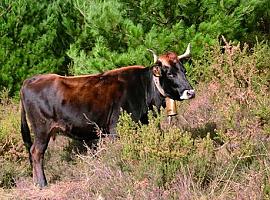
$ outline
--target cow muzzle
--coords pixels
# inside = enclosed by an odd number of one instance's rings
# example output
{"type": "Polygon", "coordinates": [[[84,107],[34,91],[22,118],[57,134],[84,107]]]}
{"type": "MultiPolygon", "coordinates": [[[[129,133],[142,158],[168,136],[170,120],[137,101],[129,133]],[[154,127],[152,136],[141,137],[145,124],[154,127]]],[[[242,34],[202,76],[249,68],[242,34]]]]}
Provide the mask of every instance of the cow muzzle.
{"type": "Polygon", "coordinates": [[[192,88],[191,90],[184,90],[181,96],[180,95],[180,100],[186,100],[191,99],[195,97],[195,92],[192,88]]]}

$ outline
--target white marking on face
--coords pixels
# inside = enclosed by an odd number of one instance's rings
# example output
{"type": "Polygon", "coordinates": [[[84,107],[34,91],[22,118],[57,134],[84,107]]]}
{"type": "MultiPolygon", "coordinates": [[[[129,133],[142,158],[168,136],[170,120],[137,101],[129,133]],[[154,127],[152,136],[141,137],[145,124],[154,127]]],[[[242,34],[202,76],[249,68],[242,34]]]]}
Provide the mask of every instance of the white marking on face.
{"type": "Polygon", "coordinates": [[[181,100],[187,100],[195,97],[195,91],[193,90],[185,90],[180,97],[181,100]]]}

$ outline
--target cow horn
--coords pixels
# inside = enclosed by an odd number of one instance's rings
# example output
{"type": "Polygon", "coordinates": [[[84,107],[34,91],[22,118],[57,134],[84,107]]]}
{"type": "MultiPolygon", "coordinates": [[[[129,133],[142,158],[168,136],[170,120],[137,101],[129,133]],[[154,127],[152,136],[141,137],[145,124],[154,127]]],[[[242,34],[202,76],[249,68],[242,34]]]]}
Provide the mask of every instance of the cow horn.
{"type": "Polygon", "coordinates": [[[190,57],[191,53],[191,47],[190,43],[189,43],[187,48],[184,54],[178,56],[178,58],[179,60],[187,57],[190,57]]]}
{"type": "Polygon", "coordinates": [[[158,57],[154,51],[150,49],[146,49],[149,51],[153,54],[154,59],[154,63],[156,63],[158,59],[158,57]]]}

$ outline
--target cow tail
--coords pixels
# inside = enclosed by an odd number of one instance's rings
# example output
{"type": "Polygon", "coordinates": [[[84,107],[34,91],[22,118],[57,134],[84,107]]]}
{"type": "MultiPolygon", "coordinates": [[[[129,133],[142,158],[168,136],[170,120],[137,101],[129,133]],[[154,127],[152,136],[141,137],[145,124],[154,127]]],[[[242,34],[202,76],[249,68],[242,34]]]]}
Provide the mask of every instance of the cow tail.
{"type": "Polygon", "coordinates": [[[29,154],[29,158],[31,165],[32,163],[31,155],[30,151],[32,144],[31,138],[30,131],[27,121],[26,115],[25,108],[23,101],[23,99],[21,99],[21,133],[24,144],[29,154]]]}

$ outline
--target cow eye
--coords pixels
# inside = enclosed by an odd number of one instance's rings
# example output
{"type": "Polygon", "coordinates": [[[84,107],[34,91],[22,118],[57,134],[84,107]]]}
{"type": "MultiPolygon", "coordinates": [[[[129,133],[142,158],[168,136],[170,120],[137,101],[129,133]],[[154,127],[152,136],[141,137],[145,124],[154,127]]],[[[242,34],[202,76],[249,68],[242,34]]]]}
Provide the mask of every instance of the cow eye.
{"type": "Polygon", "coordinates": [[[186,73],[186,70],[183,66],[180,70],[184,73],[186,73]]]}

